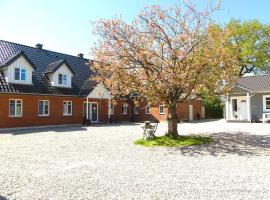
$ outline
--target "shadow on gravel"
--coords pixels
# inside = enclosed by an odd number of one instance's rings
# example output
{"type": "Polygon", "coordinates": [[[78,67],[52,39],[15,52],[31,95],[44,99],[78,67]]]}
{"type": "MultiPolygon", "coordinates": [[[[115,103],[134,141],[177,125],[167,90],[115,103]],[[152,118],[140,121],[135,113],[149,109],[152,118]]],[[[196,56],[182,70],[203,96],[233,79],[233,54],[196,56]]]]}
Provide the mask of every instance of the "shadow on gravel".
{"type": "Polygon", "coordinates": [[[0,200],[6,200],[8,199],[0,195],[0,200]]]}
{"type": "Polygon", "coordinates": [[[192,156],[197,157],[205,155],[220,156],[232,155],[245,156],[270,156],[270,135],[253,135],[246,133],[241,132],[233,133],[226,133],[222,132],[209,135],[214,139],[213,143],[209,145],[191,146],[182,147],[171,149],[169,153],[176,153],[180,152],[183,156],[192,156]]]}
{"type": "Polygon", "coordinates": [[[28,129],[26,128],[10,130],[1,130],[0,133],[16,135],[31,134],[47,132],[51,131],[52,132],[66,132],[81,131],[87,131],[87,128],[84,127],[79,125],[74,125],[72,126],[68,125],[66,126],[62,126],[56,127],[58,126],[52,127],[38,127],[36,128],[32,127],[28,129]]]}
{"type": "Polygon", "coordinates": [[[0,134],[8,134],[17,135],[30,134],[48,132],[65,132],[84,131],[91,132],[91,127],[109,127],[128,126],[137,126],[141,123],[132,123],[128,122],[130,123],[121,123],[103,124],[92,124],[87,127],[80,125],[71,125],[63,126],[45,127],[40,127],[20,128],[22,129],[19,128],[11,130],[0,130],[0,134]]]}

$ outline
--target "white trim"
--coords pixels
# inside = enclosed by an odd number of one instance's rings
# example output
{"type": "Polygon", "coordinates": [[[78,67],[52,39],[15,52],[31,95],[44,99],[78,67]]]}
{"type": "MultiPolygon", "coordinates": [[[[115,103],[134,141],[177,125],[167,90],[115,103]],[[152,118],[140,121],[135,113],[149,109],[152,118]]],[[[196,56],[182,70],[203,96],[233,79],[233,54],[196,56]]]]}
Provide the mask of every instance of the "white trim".
{"type": "Polygon", "coordinates": [[[232,88],[230,89],[237,87],[248,91],[253,92],[251,89],[246,88],[242,86],[237,85],[237,86],[230,87],[232,88]]]}
{"type": "Polygon", "coordinates": [[[45,100],[41,99],[39,100],[38,101],[38,116],[41,117],[48,117],[50,114],[50,107],[49,103],[50,105],[49,100],[45,100]],[[44,114],[44,109],[45,111],[44,107],[45,109],[45,104],[43,104],[43,114],[39,114],[39,110],[40,112],[39,107],[39,102],[42,102],[40,101],[44,102],[48,102],[48,114],[44,114]]]}
{"type": "Polygon", "coordinates": [[[268,98],[269,97],[270,99],[270,95],[263,95],[263,112],[269,112],[270,110],[270,109],[266,109],[266,98],[268,98]]]}
{"type": "Polygon", "coordinates": [[[226,112],[226,117],[225,115],[226,120],[230,120],[231,116],[230,118],[229,106],[230,107],[229,97],[227,93],[226,98],[226,102],[225,106],[226,112]]]}
{"type": "Polygon", "coordinates": [[[164,108],[166,107],[163,105],[159,105],[159,112],[160,115],[164,115],[165,113],[164,108]],[[163,110],[162,113],[160,108],[163,107],[163,110]]]}
{"type": "Polygon", "coordinates": [[[246,96],[247,100],[247,119],[250,123],[251,121],[251,114],[250,101],[250,95],[251,94],[247,93],[247,98],[246,96]]]}
{"type": "Polygon", "coordinates": [[[18,117],[22,117],[23,115],[23,100],[21,99],[9,99],[9,117],[15,118],[18,117]],[[15,102],[15,115],[11,115],[10,112],[10,101],[11,101],[14,100],[15,102]],[[20,115],[16,115],[16,113],[17,101],[21,101],[21,114],[20,115]]]}
{"type": "Polygon", "coordinates": [[[72,116],[73,112],[73,105],[72,101],[69,100],[67,101],[64,100],[63,103],[63,116],[72,116]],[[66,112],[64,111],[68,111],[68,107],[67,110],[65,110],[65,103],[72,103],[70,104],[71,106],[71,113],[64,113],[66,112]]]}

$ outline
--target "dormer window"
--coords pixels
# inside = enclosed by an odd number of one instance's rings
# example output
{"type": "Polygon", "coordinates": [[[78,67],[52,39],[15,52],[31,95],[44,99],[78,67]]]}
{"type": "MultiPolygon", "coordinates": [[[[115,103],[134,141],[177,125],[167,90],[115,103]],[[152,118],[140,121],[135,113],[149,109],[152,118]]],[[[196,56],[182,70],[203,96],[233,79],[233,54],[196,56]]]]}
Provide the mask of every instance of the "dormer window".
{"type": "Polygon", "coordinates": [[[62,60],[54,62],[50,64],[49,64],[44,72],[48,77],[52,86],[61,87],[71,88],[72,86],[72,78],[74,75],[74,73],[72,69],[69,65],[65,60],[62,60]]]}
{"type": "Polygon", "coordinates": [[[26,68],[24,67],[16,67],[15,70],[15,78],[14,76],[15,81],[26,81],[26,68]]]}
{"type": "Polygon", "coordinates": [[[3,68],[3,72],[6,80],[7,81],[11,83],[22,84],[32,84],[32,76],[33,72],[36,68],[34,64],[31,61],[26,55],[23,51],[22,51],[18,53],[9,58],[3,62],[0,66],[0,68],[3,68]]]}

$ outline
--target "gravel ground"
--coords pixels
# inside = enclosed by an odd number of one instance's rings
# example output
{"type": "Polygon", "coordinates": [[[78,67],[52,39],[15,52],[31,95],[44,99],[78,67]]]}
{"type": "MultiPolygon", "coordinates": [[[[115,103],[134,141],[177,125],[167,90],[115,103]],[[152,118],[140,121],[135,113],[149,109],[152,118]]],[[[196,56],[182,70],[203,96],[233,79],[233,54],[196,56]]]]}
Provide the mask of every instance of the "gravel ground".
{"type": "MultiPolygon", "coordinates": [[[[141,137],[141,124],[119,124],[111,126],[94,126],[86,128],[78,126],[13,131],[9,134],[0,134],[0,199],[51,199],[55,200],[82,199],[216,199],[270,199],[270,124],[242,124],[232,123],[228,124],[223,121],[212,121],[201,123],[185,123],[179,125],[180,134],[195,134],[199,133],[210,135],[214,138],[214,143],[209,146],[205,146],[174,148],[147,148],[133,145],[133,141],[141,137]]],[[[158,135],[165,131],[165,124],[159,124],[158,135]]]]}

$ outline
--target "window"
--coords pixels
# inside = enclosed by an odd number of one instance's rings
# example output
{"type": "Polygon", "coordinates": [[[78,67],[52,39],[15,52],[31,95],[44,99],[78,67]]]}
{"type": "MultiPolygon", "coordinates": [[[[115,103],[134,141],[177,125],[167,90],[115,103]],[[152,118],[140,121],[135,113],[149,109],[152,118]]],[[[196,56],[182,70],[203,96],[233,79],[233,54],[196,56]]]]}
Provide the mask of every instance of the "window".
{"type": "Polygon", "coordinates": [[[49,116],[49,101],[47,100],[39,100],[38,105],[38,116],[49,116]]]}
{"type": "Polygon", "coordinates": [[[162,114],[160,115],[164,114],[164,105],[160,105],[159,108],[159,114],[162,114]]]}
{"type": "Polygon", "coordinates": [[[114,115],[114,105],[112,104],[110,104],[110,114],[113,115],[114,115]]]}
{"type": "Polygon", "coordinates": [[[134,108],[134,114],[139,114],[139,108],[140,107],[136,106],[134,108]]]}
{"type": "Polygon", "coordinates": [[[9,100],[9,116],[14,117],[21,117],[22,115],[22,100],[16,100],[13,99],[9,100]]]}
{"type": "Polygon", "coordinates": [[[15,80],[20,80],[20,68],[15,68],[15,80]]]}
{"type": "Polygon", "coordinates": [[[122,104],[122,114],[127,115],[128,109],[128,104],[122,104]]]}
{"type": "Polygon", "coordinates": [[[58,74],[58,84],[63,85],[67,85],[67,75],[63,74],[58,74]]]}
{"type": "Polygon", "coordinates": [[[62,82],[65,86],[67,83],[67,75],[63,75],[63,80],[62,82]]]}
{"type": "Polygon", "coordinates": [[[21,71],[21,80],[25,81],[26,79],[26,69],[22,68],[21,71]]]}
{"type": "Polygon", "coordinates": [[[263,109],[266,113],[266,111],[270,111],[270,95],[266,95],[268,96],[263,96],[263,109]]]}
{"type": "Polygon", "coordinates": [[[58,77],[58,84],[62,84],[62,81],[63,77],[62,79],[63,75],[61,74],[59,74],[58,77]]]}
{"type": "Polygon", "coordinates": [[[72,102],[70,101],[64,101],[63,107],[64,105],[63,110],[63,115],[68,116],[68,115],[72,115],[72,102]]]}
{"type": "Polygon", "coordinates": [[[146,106],[145,109],[145,114],[150,114],[150,106],[146,106]]]}
{"type": "Polygon", "coordinates": [[[19,67],[15,68],[15,77],[14,77],[16,81],[26,81],[26,71],[25,67],[17,68],[19,67]]]}

